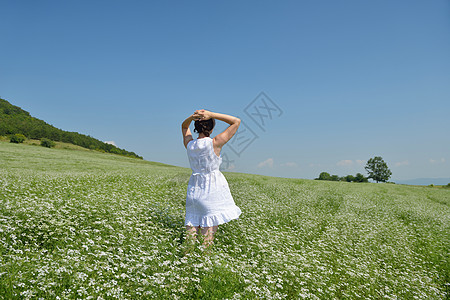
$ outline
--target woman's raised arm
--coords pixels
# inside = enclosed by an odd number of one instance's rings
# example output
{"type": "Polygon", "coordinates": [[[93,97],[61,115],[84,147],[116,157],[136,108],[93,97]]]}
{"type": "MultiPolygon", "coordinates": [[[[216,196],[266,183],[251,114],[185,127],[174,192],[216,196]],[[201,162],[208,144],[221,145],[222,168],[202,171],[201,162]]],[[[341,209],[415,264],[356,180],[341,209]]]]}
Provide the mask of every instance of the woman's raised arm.
{"type": "Polygon", "coordinates": [[[185,147],[187,148],[187,143],[188,145],[189,141],[193,140],[192,134],[189,128],[190,124],[194,119],[198,118],[198,116],[196,117],[194,112],[194,114],[190,116],[184,120],[181,126],[182,128],[183,142],[185,147]]]}

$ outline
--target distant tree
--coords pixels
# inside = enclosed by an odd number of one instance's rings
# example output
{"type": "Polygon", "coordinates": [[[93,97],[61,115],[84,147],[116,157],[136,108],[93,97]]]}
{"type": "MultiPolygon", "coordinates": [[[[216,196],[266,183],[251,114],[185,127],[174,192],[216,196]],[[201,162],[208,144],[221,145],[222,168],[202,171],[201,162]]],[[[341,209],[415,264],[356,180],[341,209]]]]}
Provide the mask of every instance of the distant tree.
{"type": "Polygon", "coordinates": [[[365,167],[365,169],[368,173],[369,174],[368,178],[370,178],[376,181],[377,183],[381,181],[381,182],[385,182],[389,179],[392,174],[387,165],[384,161],[381,156],[376,156],[376,157],[369,159],[365,167]]]}
{"type": "Polygon", "coordinates": [[[355,181],[355,177],[352,175],[348,175],[344,177],[343,176],[343,181],[350,182],[351,182],[355,181]]]}
{"type": "Polygon", "coordinates": [[[368,178],[366,177],[362,174],[361,173],[357,173],[354,179],[354,182],[368,182],[368,178]]]}
{"type": "Polygon", "coordinates": [[[335,181],[339,181],[342,179],[337,175],[331,175],[330,179],[328,180],[335,181]]]}
{"type": "Polygon", "coordinates": [[[331,180],[331,178],[330,174],[326,172],[322,172],[322,174],[321,172],[318,178],[315,179],[320,180],[331,180]]]}
{"type": "Polygon", "coordinates": [[[26,139],[26,137],[22,134],[15,134],[11,136],[10,141],[12,143],[23,143],[26,139]]]}

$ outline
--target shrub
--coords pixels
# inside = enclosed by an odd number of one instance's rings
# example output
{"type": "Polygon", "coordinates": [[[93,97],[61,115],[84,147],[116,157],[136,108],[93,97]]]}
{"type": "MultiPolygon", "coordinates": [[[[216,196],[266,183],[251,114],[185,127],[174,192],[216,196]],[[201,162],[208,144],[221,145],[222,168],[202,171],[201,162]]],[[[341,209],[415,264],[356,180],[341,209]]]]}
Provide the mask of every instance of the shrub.
{"type": "Polygon", "coordinates": [[[22,134],[15,134],[11,136],[10,141],[12,143],[23,143],[25,141],[26,137],[22,134]]]}
{"type": "Polygon", "coordinates": [[[434,184],[430,184],[429,187],[434,187],[434,184]]]}
{"type": "Polygon", "coordinates": [[[55,143],[51,140],[44,138],[41,141],[41,146],[49,148],[51,148],[55,146],[55,143]]]}

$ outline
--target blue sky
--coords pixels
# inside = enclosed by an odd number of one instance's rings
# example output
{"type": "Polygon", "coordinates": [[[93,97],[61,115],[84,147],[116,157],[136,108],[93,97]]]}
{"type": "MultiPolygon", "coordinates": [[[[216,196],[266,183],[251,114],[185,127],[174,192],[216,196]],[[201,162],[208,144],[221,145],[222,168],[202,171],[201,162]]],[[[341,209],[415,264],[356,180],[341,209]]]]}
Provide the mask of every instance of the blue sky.
{"type": "MultiPolygon", "coordinates": [[[[91,135],[104,141],[114,141],[117,146],[138,153],[148,160],[189,167],[180,132],[180,123],[196,109],[202,108],[239,116],[256,137],[238,156],[227,144],[223,151],[231,162],[228,166],[234,171],[285,177],[315,178],[323,171],[340,175],[364,173],[364,163],[373,156],[382,156],[393,172],[393,180],[423,177],[450,177],[450,117],[450,1],[443,1],[144,1],[2,1],[0,7],[2,19],[0,57],[0,96],[59,128],[91,135]],[[261,106],[260,92],[265,93],[279,109],[261,128],[246,112],[261,106]]],[[[226,128],[221,123],[215,131],[226,128]]]]}

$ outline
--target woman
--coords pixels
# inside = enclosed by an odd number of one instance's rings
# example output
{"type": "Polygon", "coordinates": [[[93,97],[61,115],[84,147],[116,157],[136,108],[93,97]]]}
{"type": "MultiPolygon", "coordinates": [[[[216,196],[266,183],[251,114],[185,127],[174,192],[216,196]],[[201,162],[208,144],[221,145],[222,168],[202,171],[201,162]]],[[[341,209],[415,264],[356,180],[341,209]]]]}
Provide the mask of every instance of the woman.
{"type": "Polygon", "coordinates": [[[202,234],[205,246],[211,245],[219,225],[238,218],[242,211],[235,204],[229,189],[228,183],[223,175],[219,170],[221,161],[220,152],[222,148],[235,134],[240,124],[240,119],[229,115],[211,112],[203,109],[201,110],[196,110],[194,114],[188,117],[182,124],[183,143],[186,148],[192,172],[188,185],[186,203],[186,210],[185,223],[188,239],[195,240],[198,234],[202,234]],[[210,137],[215,124],[215,120],[223,121],[231,125],[227,129],[213,138],[210,137]],[[195,119],[194,128],[194,132],[198,132],[198,138],[194,140],[189,128],[190,124],[195,119]]]}

